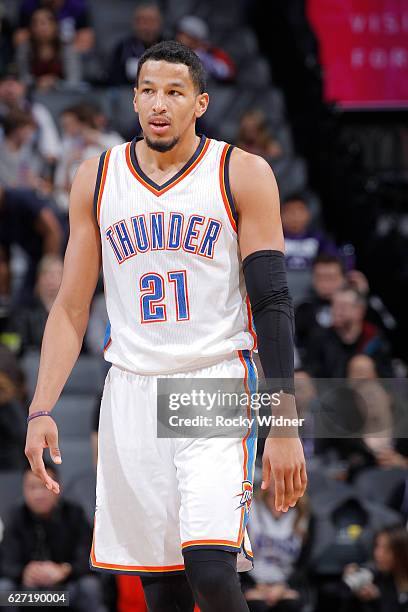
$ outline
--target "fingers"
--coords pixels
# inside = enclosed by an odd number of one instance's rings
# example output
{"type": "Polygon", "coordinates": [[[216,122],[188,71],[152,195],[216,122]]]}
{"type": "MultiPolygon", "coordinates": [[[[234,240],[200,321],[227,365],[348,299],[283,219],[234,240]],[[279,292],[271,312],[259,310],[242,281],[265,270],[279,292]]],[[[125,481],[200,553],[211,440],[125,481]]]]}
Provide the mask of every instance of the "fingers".
{"type": "Polygon", "coordinates": [[[262,470],[262,479],[261,488],[262,490],[266,490],[269,486],[270,485],[271,467],[269,461],[263,461],[262,470]]]}
{"type": "Polygon", "coordinates": [[[35,448],[27,451],[26,455],[30,463],[31,468],[34,474],[41,479],[45,486],[51,491],[57,494],[59,493],[59,487],[58,483],[51,478],[48,474],[45,469],[42,452],[44,450],[41,448],[35,448]]]}
{"type": "Polygon", "coordinates": [[[275,496],[275,507],[277,511],[282,510],[284,506],[285,492],[285,486],[284,469],[277,467],[274,471],[275,496]]]}
{"type": "Polygon", "coordinates": [[[52,459],[54,463],[61,464],[62,460],[61,455],[58,444],[58,431],[54,431],[47,434],[46,439],[47,444],[50,450],[50,454],[52,459]]]}

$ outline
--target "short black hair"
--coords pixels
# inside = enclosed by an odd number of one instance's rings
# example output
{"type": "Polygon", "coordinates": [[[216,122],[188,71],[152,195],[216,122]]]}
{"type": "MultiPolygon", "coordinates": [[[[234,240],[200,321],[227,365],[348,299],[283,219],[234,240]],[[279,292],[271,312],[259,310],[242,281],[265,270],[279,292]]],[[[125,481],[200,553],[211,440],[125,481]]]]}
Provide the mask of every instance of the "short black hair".
{"type": "Polygon", "coordinates": [[[312,263],[312,268],[320,264],[334,264],[338,265],[344,275],[345,269],[344,263],[340,257],[323,252],[316,256],[312,263]]]}
{"type": "Polygon", "coordinates": [[[202,63],[198,56],[190,48],[178,41],[162,41],[147,49],[140,58],[138,65],[136,79],[136,87],[138,87],[139,78],[141,69],[144,63],[150,60],[155,61],[164,61],[177,64],[179,63],[187,66],[194,85],[199,93],[203,93],[206,88],[206,73],[202,63]]]}

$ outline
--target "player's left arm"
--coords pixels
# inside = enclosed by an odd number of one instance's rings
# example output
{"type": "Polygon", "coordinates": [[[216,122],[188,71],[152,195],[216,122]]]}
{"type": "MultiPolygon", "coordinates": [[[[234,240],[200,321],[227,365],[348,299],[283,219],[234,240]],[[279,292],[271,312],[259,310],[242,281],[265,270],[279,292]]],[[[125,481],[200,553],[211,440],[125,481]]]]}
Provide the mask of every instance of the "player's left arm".
{"type": "MultiPolygon", "coordinates": [[[[270,379],[271,391],[281,391],[279,413],[293,418],[297,417],[294,394],[294,379],[293,308],[287,285],[284,257],[284,240],[280,214],[279,191],[270,165],[262,158],[234,148],[230,162],[230,183],[238,218],[238,237],[247,291],[250,300],[257,334],[259,355],[266,379],[270,379]]],[[[303,449],[295,427],[281,431],[271,430],[271,436],[266,440],[263,458],[263,474],[262,489],[269,488],[273,476],[275,491],[275,507],[286,512],[290,506],[294,506],[306,489],[307,479],[303,449]]]]}

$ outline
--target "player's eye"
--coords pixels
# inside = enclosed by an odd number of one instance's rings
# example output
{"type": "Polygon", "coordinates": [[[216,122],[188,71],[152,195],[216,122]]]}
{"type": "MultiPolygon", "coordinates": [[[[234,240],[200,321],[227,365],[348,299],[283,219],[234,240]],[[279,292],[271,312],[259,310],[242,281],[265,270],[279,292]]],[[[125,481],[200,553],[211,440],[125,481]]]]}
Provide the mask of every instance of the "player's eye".
{"type": "Polygon", "coordinates": [[[152,93],[152,89],[150,88],[143,88],[142,92],[145,93],[149,94],[152,93]]]}
{"type": "Polygon", "coordinates": [[[172,96],[176,96],[181,95],[181,92],[180,92],[176,90],[170,90],[169,94],[172,96]]]}

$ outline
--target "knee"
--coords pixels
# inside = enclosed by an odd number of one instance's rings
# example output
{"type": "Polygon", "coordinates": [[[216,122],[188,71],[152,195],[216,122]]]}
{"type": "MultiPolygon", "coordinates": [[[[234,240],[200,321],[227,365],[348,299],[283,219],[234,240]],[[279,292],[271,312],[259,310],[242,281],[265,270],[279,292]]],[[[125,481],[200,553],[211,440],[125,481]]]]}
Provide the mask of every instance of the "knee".
{"type": "Polygon", "coordinates": [[[211,595],[215,596],[219,593],[223,593],[230,588],[235,588],[240,585],[235,565],[236,561],[234,554],[225,553],[225,551],[217,551],[218,553],[223,552],[224,556],[214,556],[214,558],[206,558],[204,561],[195,551],[190,555],[185,555],[185,569],[187,577],[194,591],[203,595],[211,595]]]}

